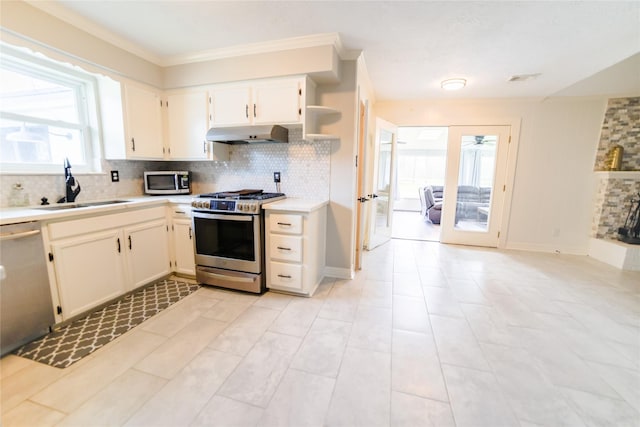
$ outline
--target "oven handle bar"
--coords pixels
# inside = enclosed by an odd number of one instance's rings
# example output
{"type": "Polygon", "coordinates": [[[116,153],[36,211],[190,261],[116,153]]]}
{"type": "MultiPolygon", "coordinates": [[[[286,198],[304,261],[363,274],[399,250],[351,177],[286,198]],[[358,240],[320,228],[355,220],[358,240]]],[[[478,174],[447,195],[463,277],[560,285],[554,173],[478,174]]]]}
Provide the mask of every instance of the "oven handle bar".
{"type": "Polygon", "coordinates": [[[197,212],[193,212],[193,218],[214,219],[226,220],[237,221],[243,221],[250,222],[253,220],[252,215],[234,215],[216,214],[204,213],[195,211],[197,212]]]}
{"type": "Polygon", "coordinates": [[[226,281],[234,282],[249,283],[253,283],[255,279],[254,278],[250,278],[240,277],[228,275],[224,275],[208,271],[206,271],[206,275],[212,277],[222,279],[226,281]]]}

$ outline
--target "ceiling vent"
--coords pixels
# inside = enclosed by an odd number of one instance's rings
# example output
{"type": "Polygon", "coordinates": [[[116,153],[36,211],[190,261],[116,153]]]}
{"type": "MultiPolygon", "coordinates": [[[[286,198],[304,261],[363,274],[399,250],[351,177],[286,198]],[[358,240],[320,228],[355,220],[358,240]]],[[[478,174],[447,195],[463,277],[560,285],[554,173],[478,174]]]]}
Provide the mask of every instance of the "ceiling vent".
{"type": "Polygon", "coordinates": [[[533,74],[527,74],[515,75],[511,76],[508,80],[510,82],[521,82],[535,79],[541,75],[541,73],[537,73],[533,74]]]}

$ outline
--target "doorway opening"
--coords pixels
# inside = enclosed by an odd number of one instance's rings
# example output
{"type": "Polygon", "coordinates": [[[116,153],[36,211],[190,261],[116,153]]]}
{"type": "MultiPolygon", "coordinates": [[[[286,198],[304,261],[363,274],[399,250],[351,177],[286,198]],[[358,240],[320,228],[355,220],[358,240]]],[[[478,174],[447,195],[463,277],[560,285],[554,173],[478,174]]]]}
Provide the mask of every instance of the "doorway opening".
{"type": "Polygon", "coordinates": [[[436,127],[413,126],[409,127],[398,127],[397,142],[397,166],[394,180],[396,188],[394,192],[392,238],[428,241],[440,241],[440,218],[447,157],[448,127],[436,127]],[[425,191],[430,191],[433,198],[432,203],[425,198],[425,191]]]}

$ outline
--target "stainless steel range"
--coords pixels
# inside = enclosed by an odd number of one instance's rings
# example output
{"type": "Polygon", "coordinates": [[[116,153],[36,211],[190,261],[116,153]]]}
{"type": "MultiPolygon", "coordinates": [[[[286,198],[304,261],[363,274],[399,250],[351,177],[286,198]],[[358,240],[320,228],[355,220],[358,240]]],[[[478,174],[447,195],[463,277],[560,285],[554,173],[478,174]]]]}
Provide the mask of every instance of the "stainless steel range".
{"type": "Polygon", "coordinates": [[[286,198],[283,193],[266,193],[261,190],[246,190],[201,194],[192,200],[193,215],[192,224],[194,235],[196,270],[196,278],[199,283],[257,293],[265,292],[264,267],[265,254],[264,243],[264,215],[261,207],[263,203],[270,202],[286,198]]]}

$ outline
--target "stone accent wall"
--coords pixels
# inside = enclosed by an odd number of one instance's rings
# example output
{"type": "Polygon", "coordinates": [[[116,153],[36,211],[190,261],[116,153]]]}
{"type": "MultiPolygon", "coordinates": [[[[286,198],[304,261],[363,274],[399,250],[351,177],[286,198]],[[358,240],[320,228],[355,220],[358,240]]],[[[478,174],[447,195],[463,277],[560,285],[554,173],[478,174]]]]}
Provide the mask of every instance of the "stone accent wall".
{"type": "Polygon", "coordinates": [[[596,155],[595,170],[607,170],[606,161],[609,150],[616,145],[621,145],[624,150],[621,167],[621,170],[640,170],[640,97],[634,97],[630,98],[623,98],[609,99],[603,123],[598,150],[596,155]]]}
{"type": "Polygon", "coordinates": [[[617,239],[617,229],[624,225],[632,200],[637,199],[640,191],[640,172],[631,172],[640,170],[640,97],[609,99],[603,122],[599,145],[596,155],[595,166],[595,171],[602,171],[607,169],[606,163],[609,150],[616,145],[621,145],[624,150],[620,172],[597,172],[596,194],[594,202],[594,212],[590,236],[602,239],[617,239]]]}
{"type": "Polygon", "coordinates": [[[640,176],[625,178],[614,177],[614,178],[604,175],[597,182],[594,214],[592,223],[591,236],[602,239],[617,239],[617,232],[618,228],[623,226],[627,217],[632,201],[638,198],[638,193],[640,193],[640,176]]]}

